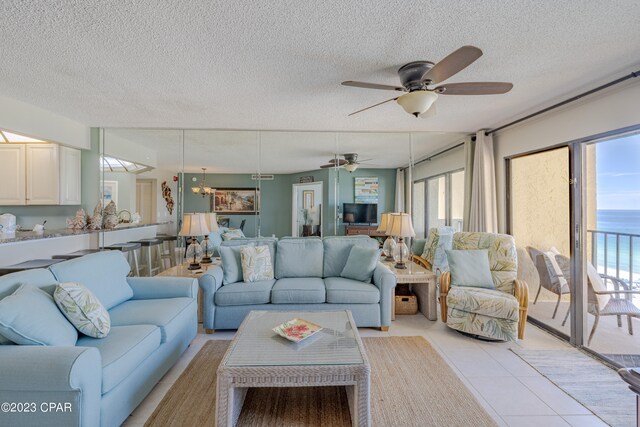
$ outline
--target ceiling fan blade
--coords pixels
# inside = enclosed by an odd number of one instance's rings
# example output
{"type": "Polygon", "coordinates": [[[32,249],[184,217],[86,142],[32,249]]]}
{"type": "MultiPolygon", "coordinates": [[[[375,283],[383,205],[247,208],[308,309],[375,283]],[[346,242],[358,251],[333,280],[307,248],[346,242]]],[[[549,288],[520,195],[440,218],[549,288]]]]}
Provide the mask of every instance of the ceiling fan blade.
{"type": "Polygon", "coordinates": [[[436,64],[428,71],[424,74],[422,80],[429,80],[433,83],[438,83],[448,79],[468,66],[478,59],[483,53],[479,48],[472,46],[464,46],[450,54],[442,60],[436,64]]]}
{"type": "Polygon", "coordinates": [[[337,165],[332,163],[331,164],[321,165],[320,168],[329,168],[340,167],[343,165],[339,165],[335,166],[337,165]]]}
{"type": "Polygon", "coordinates": [[[340,84],[345,86],[349,86],[354,87],[369,89],[392,90],[405,92],[407,90],[404,88],[399,86],[395,86],[379,84],[363,82],[353,81],[345,81],[340,84]]]}
{"type": "Polygon", "coordinates": [[[513,83],[501,82],[470,82],[468,83],[455,83],[442,85],[435,88],[435,90],[438,94],[445,95],[480,95],[503,94],[509,92],[513,87],[513,83]]]}
{"type": "Polygon", "coordinates": [[[398,97],[395,97],[379,103],[373,105],[360,110],[354,112],[349,114],[348,116],[351,116],[367,110],[373,108],[391,101],[394,101],[398,99],[398,97]]]}

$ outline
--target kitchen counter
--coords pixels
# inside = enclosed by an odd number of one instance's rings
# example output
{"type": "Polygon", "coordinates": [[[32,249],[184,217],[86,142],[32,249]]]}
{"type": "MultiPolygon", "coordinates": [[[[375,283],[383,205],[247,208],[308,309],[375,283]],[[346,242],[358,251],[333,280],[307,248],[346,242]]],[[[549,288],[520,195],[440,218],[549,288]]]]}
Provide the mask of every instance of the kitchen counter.
{"type": "Polygon", "coordinates": [[[107,233],[116,231],[133,229],[145,227],[163,225],[168,223],[150,223],[148,224],[121,224],[114,229],[96,230],[84,230],[62,229],[44,230],[43,232],[25,231],[18,231],[14,233],[0,233],[0,245],[5,244],[34,240],[74,236],[90,234],[97,234],[103,232],[107,233]]]}

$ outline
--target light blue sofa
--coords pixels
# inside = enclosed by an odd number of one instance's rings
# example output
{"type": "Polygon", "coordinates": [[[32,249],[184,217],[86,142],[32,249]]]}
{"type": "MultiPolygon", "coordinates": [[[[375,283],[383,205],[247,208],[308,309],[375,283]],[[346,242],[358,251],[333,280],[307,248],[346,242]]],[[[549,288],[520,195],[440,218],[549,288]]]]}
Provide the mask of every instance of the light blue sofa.
{"type": "MultiPolygon", "coordinates": [[[[224,272],[220,267],[211,268],[198,280],[203,293],[203,326],[209,334],[216,329],[237,329],[250,310],[350,310],[358,327],[378,327],[386,331],[391,323],[392,291],[396,284],[396,276],[384,265],[378,262],[370,284],[340,277],[352,247],[378,248],[378,242],[367,236],[334,236],[322,238],[285,238],[278,240],[270,238],[229,240],[221,243],[221,250],[249,244],[268,245],[271,252],[275,276],[274,280],[246,283],[241,281],[223,284],[224,272]]],[[[235,255],[239,258],[239,251],[234,251],[235,255]]]]}
{"type": "MultiPolygon", "coordinates": [[[[76,346],[60,347],[15,345],[0,335],[0,402],[36,402],[36,413],[0,413],[0,425],[73,426],[119,426],[145,397],[185,350],[197,334],[197,281],[193,279],[168,277],[146,278],[127,278],[130,267],[121,252],[107,251],[56,264],[47,269],[30,270],[0,277],[0,300],[12,294],[22,283],[32,284],[52,295],[56,283],[72,281],[81,283],[89,288],[109,311],[112,327],[107,337],[102,339],[91,338],[80,334],[76,346]],[[71,403],[71,411],[55,412],[41,410],[51,403],[71,403]]],[[[28,313],[36,318],[39,313],[28,313]]]]}

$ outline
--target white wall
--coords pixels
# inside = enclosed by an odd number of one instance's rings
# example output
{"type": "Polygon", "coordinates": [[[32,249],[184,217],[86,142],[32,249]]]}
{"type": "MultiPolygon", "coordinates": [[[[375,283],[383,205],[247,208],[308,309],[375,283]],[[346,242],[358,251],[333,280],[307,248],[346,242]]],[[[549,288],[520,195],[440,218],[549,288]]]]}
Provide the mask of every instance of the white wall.
{"type": "Polygon", "coordinates": [[[90,128],[78,122],[32,105],[0,96],[0,128],[28,136],[82,149],[90,149],[90,128]]]}
{"type": "Polygon", "coordinates": [[[160,223],[170,223],[158,229],[159,232],[170,233],[177,233],[177,219],[178,193],[177,182],[173,182],[173,176],[178,175],[177,171],[165,169],[155,169],[151,171],[142,173],[137,175],[137,179],[156,179],[157,184],[156,189],[157,193],[156,198],[157,203],[156,208],[156,221],[160,223]],[[172,215],[168,212],[165,201],[162,195],[161,183],[165,180],[171,191],[171,195],[174,201],[174,205],[172,215]]]}
{"type": "Polygon", "coordinates": [[[573,103],[566,107],[545,114],[534,119],[494,134],[497,194],[498,198],[498,215],[499,231],[506,232],[505,210],[505,158],[510,156],[535,150],[609,131],[640,124],[640,109],[638,105],[640,98],[640,82],[632,80],[611,90],[593,95],[579,102],[573,103]]]}
{"type": "Polygon", "coordinates": [[[148,148],[139,144],[135,143],[116,135],[112,132],[105,130],[103,140],[105,155],[115,157],[119,159],[125,160],[138,163],[155,168],[157,167],[157,154],[156,150],[148,148]]]}

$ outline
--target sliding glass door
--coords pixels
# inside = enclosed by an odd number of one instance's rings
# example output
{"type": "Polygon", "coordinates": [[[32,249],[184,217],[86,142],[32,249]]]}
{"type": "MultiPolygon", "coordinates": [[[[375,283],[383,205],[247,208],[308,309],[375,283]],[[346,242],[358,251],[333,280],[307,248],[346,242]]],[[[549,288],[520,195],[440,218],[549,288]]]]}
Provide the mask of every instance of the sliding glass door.
{"type": "Polygon", "coordinates": [[[418,180],[413,183],[413,223],[417,238],[425,237],[429,228],[448,226],[453,226],[456,231],[462,231],[464,206],[464,170],[460,170],[418,180]]]}

